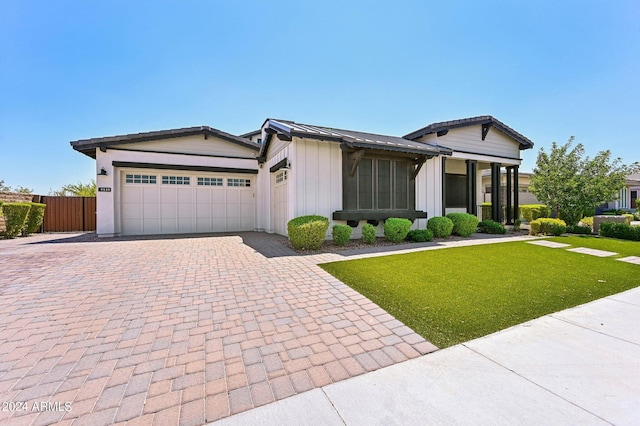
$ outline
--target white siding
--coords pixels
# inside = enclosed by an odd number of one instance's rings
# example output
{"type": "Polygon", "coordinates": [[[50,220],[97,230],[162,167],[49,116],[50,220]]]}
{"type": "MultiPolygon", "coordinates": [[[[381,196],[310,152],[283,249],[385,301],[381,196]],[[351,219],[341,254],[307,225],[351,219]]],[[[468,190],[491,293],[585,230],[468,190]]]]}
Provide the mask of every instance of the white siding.
{"type": "Polygon", "coordinates": [[[295,150],[294,154],[291,158],[291,174],[289,186],[293,189],[293,201],[293,217],[316,214],[330,218],[330,225],[327,236],[331,236],[331,228],[335,223],[331,218],[334,211],[342,209],[342,153],[339,144],[333,142],[319,141],[311,139],[294,138],[295,150]]]}
{"type": "Polygon", "coordinates": [[[256,157],[258,152],[242,145],[211,136],[208,136],[206,140],[202,134],[192,136],[154,141],[133,143],[121,145],[120,148],[129,150],[148,151],[157,151],[162,152],[225,156],[242,157],[256,157]]]}
{"type": "Polygon", "coordinates": [[[420,201],[416,208],[427,212],[429,218],[442,215],[442,161],[441,157],[435,157],[428,160],[423,167],[417,177],[420,183],[416,182],[417,196],[417,201],[424,197],[424,201],[420,201]]]}
{"type": "Polygon", "coordinates": [[[511,158],[520,158],[519,143],[518,143],[495,128],[491,127],[484,141],[482,140],[481,129],[481,124],[472,126],[452,129],[444,136],[438,137],[434,134],[424,135],[419,141],[434,143],[456,150],[485,155],[490,155],[511,158]]]}

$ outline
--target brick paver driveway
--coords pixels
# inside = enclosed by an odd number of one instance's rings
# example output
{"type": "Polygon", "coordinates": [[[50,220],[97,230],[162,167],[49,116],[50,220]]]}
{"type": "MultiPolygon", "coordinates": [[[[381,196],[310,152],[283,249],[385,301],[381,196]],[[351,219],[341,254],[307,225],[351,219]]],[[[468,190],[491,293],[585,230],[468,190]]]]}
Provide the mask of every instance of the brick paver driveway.
{"type": "MultiPolygon", "coordinates": [[[[98,241],[92,237],[67,235],[40,235],[21,239],[0,241],[0,397],[0,421],[21,424],[50,424],[56,422],[93,425],[117,423],[138,424],[201,424],[426,353],[436,349],[369,300],[350,289],[315,265],[320,262],[341,258],[336,255],[266,257],[242,242],[244,236],[212,236],[98,241]]],[[[252,238],[275,238],[265,234],[246,234],[252,238]]]]}

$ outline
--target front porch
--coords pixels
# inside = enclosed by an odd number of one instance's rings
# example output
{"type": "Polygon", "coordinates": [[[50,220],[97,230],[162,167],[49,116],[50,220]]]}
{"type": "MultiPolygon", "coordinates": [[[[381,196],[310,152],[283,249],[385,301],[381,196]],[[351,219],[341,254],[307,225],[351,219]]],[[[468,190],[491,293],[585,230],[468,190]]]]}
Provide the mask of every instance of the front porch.
{"type": "Polygon", "coordinates": [[[491,220],[509,225],[514,224],[515,219],[519,219],[519,164],[494,162],[490,159],[466,158],[460,154],[441,158],[442,164],[442,215],[457,212],[469,213],[478,216],[479,220],[483,220],[482,209],[482,202],[484,198],[484,189],[482,183],[482,174],[484,170],[490,170],[491,182],[491,220]],[[506,172],[506,196],[503,200],[501,188],[501,175],[503,168],[506,172]]]}

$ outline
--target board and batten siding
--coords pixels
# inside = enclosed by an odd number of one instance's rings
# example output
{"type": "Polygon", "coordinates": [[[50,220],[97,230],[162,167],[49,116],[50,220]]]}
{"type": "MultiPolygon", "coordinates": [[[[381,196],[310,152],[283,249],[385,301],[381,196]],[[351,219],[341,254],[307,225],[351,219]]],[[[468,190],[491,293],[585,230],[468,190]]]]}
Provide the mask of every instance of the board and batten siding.
{"type": "Polygon", "coordinates": [[[208,136],[206,140],[203,135],[196,135],[184,137],[160,140],[156,141],[130,143],[122,145],[121,149],[141,151],[152,151],[185,154],[190,154],[218,156],[245,157],[256,157],[258,152],[247,147],[225,140],[212,136],[208,136]]]}
{"type": "Polygon", "coordinates": [[[289,199],[290,204],[293,200],[293,217],[308,215],[321,215],[330,219],[330,226],[326,234],[330,237],[332,226],[336,223],[345,223],[343,222],[333,222],[332,217],[333,212],[342,209],[342,153],[339,143],[294,137],[295,150],[290,158],[291,164],[291,175],[289,183],[295,193],[289,199]]]}
{"type": "MultiPolygon", "coordinates": [[[[274,179],[275,173],[270,173],[270,168],[286,158],[292,163],[292,154],[294,150],[291,142],[285,142],[276,144],[277,151],[273,149],[273,145],[270,146],[267,155],[268,159],[261,169],[259,170],[258,181],[257,229],[272,233],[276,232],[274,222],[275,210],[275,184],[274,179]]],[[[288,170],[287,195],[288,204],[286,207],[286,213],[287,221],[293,218],[293,205],[291,205],[293,185],[291,184],[294,174],[294,170],[288,170]]],[[[274,138],[274,142],[278,139],[274,138]]]]}
{"type": "Polygon", "coordinates": [[[417,139],[420,141],[436,144],[450,148],[456,151],[463,151],[483,155],[488,155],[516,159],[520,158],[519,143],[518,143],[492,126],[483,141],[481,136],[482,128],[480,124],[472,126],[452,129],[445,135],[439,137],[434,134],[429,134],[417,139]]]}

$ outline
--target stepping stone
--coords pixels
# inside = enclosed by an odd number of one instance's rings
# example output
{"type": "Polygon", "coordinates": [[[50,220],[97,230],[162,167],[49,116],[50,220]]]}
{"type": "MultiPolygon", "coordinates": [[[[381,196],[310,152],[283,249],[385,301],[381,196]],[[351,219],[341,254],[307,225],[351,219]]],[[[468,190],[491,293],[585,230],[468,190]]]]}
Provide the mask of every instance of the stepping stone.
{"type": "Polygon", "coordinates": [[[640,265],[640,257],[634,256],[630,256],[628,257],[620,258],[616,259],[616,260],[634,264],[639,265],[640,265]]]}
{"type": "Polygon", "coordinates": [[[606,257],[618,254],[614,252],[593,249],[581,247],[577,247],[579,248],[568,249],[567,251],[590,255],[600,257],[606,257]]]}
{"type": "Polygon", "coordinates": [[[552,248],[560,248],[569,247],[570,245],[568,244],[560,243],[544,240],[539,240],[537,241],[530,241],[527,243],[540,246],[552,248]]]}

